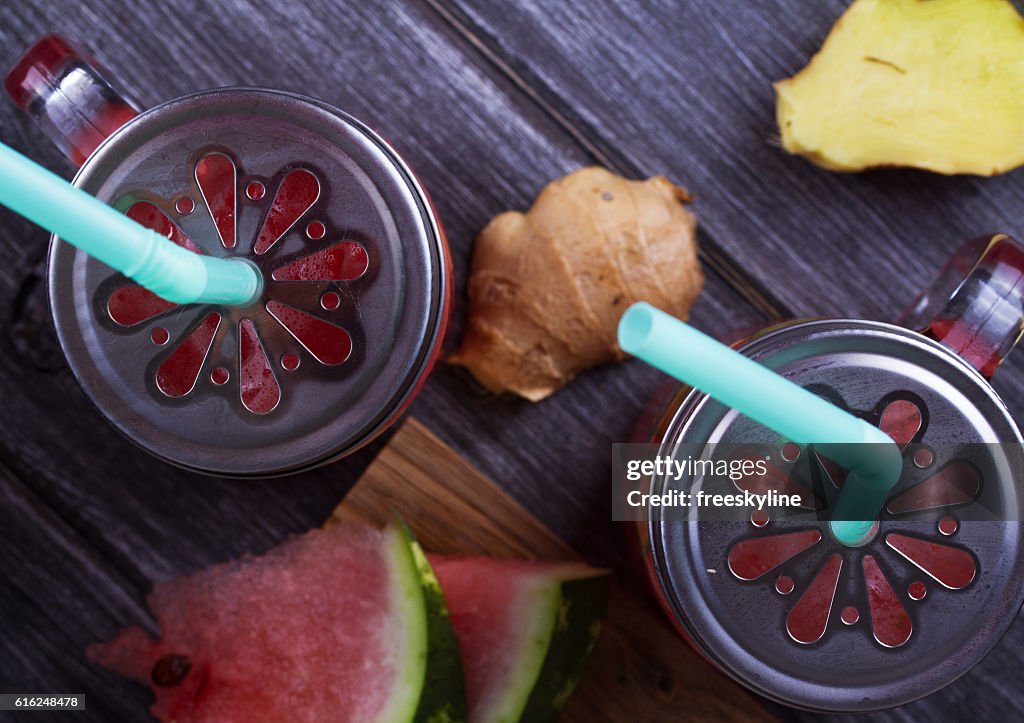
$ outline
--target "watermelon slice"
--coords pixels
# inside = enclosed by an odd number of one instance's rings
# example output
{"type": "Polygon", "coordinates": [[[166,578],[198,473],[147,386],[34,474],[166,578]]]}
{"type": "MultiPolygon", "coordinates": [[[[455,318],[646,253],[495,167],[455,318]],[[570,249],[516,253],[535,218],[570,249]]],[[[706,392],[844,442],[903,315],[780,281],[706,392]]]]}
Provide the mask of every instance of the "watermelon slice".
{"type": "Polygon", "coordinates": [[[98,663],[150,685],[157,697],[151,713],[162,721],[376,721],[382,723],[461,720],[464,716],[459,659],[433,575],[403,526],[396,524],[382,530],[356,523],[344,523],[293,538],[262,556],[218,565],[191,576],[157,584],[149,602],[162,634],[155,642],[139,627],[122,631],[112,642],[91,646],[87,655],[98,663]]]}
{"type": "Polygon", "coordinates": [[[586,658],[594,646],[607,604],[608,582],[607,572],[576,563],[554,563],[432,556],[428,557],[441,584],[458,640],[465,672],[469,723],[541,723],[555,720],[578,681],[586,658]]]}

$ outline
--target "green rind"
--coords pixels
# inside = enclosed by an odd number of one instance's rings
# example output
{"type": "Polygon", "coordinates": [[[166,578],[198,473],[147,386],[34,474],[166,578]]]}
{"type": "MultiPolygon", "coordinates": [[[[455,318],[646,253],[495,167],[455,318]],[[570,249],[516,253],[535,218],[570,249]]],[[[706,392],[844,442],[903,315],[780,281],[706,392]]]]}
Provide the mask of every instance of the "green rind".
{"type": "Polygon", "coordinates": [[[583,673],[586,661],[596,642],[607,607],[610,577],[606,574],[598,573],[593,576],[564,580],[560,586],[560,604],[557,611],[547,655],[519,720],[525,723],[545,723],[556,720],[583,673]]]}
{"type": "Polygon", "coordinates": [[[422,549],[412,536],[408,528],[403,525],[419,574],[425,600],[427,619],[427,662],[425,674],[425,684],[414,719],[414,723],[464,723],[467,719],[465,682],[459,647],[439,582],[422,549]]]}
{"type": "Polygon", "coordinates": [[[521,635],[517,645],[501,652],[515,663],[501,688],[492,691],[489,698],[480,702],[474,709],[474,723],[515,723],[524,719],[523,712],[538,681],[554,637],[562,600],[559,578],[549,575],[539,575],[530,580],[533,589],[528,592],[520,590],[520,595],[527,595],[517,600],[521,614],[517,632],[521,635]]]}
{"type": "Polygon", "coordinates": [[[399,680],[383,711],[376,718],[376,723],[399,723],[413,720],[423,695],[428,663],[428,617],[426,599],[420,573],[409,537],[401,524],[395,523],[385,529],[390,558],[389,573],[392,592],[397,603],[396,619],[401,621],[405,637],[404,644],[406,648],[398,658],[405,666],[398,672],[399,680]]]}
{"type": "Polygon", "coordinates": [[[595,643],[607,608],[609,577],[606,572],[573,565],[569,570],[565,567],[540,574],[532,581],[534,588],[521,602],[523,615],[529,615],[523,622],[521,645],[518,650],[506,650],[504,654],[515,656],[516,662],[512,677],[496,697],[475,712],[475,723],[543,723],[556,720],[580,678],[587,658],[595,643]]]}

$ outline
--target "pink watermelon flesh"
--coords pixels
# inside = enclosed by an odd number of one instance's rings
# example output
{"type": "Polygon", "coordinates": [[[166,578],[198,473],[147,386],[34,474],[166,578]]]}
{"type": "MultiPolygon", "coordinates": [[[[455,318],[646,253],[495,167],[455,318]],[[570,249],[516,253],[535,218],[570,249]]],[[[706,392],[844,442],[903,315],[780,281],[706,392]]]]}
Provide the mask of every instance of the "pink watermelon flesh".
{"type": "Polygon", "coordinates": [[[157,584],[148,601],[162,634],[155,642],[140,628],[125,629],[111,642],[90,646],[88,657],[104,666],[152,686],[156,699],[151,713],[162,721],[375,721],[401,682],[402,624],[394,619],[401,612],[388,571],[394,568],[388,537],[394,532],[347,524],[310,532],[285,543],[265,555],[215,566],[188,577],[157,584]],[[190,666],[179,682],[175,681],[184,666],[190,666]],[[164,686],[154,684],[153,677],[162,678],[164,686]]]}
{"type": "MultiPolygon", "coordinates": [[[[542,688],[544,681],[537,680],[551,645],[562,645],[552,630],[566,622],[554,620],[547,632],[555,642],[537,642],[536,637],[545,633],[543,624],[538,625],[537,616],[553,615],[557,619],[563,600],[557,592],[563,582],[598,578],[593,595],[603,597],[592,607],[601,611],[586,632],[591,638],[580,645],[572,664],[581,666],[596,636],[597,624],[606,604],[606,572],[578,563],[523,561],[486,558],[465,558],[427,555],[440,583],[458,640],[465,674],[468,717],[470,723],[527,720],[529,712],[537,709],[538,701],[530,699],[533,692],[542,688]]],[[[578,670],[565,673],[573,678],[561,686],[564,698],[539,703],[546,712],[549,706],[561,707],[576,681],[578,670]]]]}

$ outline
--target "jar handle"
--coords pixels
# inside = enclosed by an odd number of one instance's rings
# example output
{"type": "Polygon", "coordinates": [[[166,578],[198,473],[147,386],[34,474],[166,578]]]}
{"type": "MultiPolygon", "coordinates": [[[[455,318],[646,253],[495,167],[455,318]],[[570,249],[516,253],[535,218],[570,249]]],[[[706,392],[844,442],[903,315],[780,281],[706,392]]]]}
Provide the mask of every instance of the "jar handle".
{"type": "Polygon", "coordinates": [[[27,112],[52,141],[78,166],[111,134],[138,114],[139,110],[114,89],[89,55],[80,52],[61,35],[51,34],[41,38],[27,50],[4,79],[4,88],[17,105],[27,112]]]}
{"type": "Polygon", "coordinates": [[[929,287],[924,290],[901,321],[905,326],[921,330],[923,334],[942,343],[957,353],[986,377],[990,378],[1024,333],[1024,247],[1005,233],[976,239],[964,245],[952,256],[929,287]]]}

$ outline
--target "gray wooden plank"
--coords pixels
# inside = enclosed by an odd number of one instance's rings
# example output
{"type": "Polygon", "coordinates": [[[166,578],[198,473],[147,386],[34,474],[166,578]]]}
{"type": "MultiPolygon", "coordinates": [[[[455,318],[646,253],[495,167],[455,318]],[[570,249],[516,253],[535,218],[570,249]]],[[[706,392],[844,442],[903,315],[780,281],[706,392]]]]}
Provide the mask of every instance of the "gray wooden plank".
{"type": "MultiPolygon", "coordinates": [[[[111,637],[125,622],[153,626],[141,602],[142,591],[130,584],[65,523],[46,506],[8,469],[0,464],[0,554],[4,583],[0,588],[0,689],[4,692],[38,693],[43,692],[85,694],[87,715],[75,714],[76,719],[109,720],[135,720],[149,703],[145,691],[95,667],[84,658],[84,648],[98,636],[111,637]]],[[[68,720],[68,714],[32,713],[41,720],[68,720]]],[[[24,720],[24,716],[3,713],[12,719],[24,720]]]]}
{"type": "MultiPolygon", "coordinates": [[[[586,149],[534,105],[429,8],[417,3],[335,3],[185,2],[130,7],[114,0],[71,6],[32,2],[9,8],[0,29],[0,67],[4,67],[39,34],[57,29],[91,47],[126,89],[145,106],[190,91],[225,84],[267,85],[311,94],[342,107],[377,128],[403,152],[433,195],[451,239],[461,295],[474,235],[495,214],[508,208],[525,208],[546,181],[591,161],[586,149]]],[[[372,449],[332,466],[284,480],[260,482],[218,480],[182,472],[153,459],[116,434],[89,405],[65,367],[47,316],[42,264],[46,234],[0,210],[0,428],[0,457],[64,523],[60,528],[40,520],[41,535],[79,535],[132,590],[145,591],[153,581],[268,547],[323,520],[372,456],[372,449]]],[[[541,406],[485,395],[457,369],[441,368],[412,412],[524,502],[548,524],[591,557],[612,559],[619,555],[610,526],[607,497],[607,441],[625,436],[659,376],[635,363],[593,371],[541,406]]],[[[60,656],[77,655],[86,640],[107,636],[117,624],[133,624],[138,616],[121,611],[112,621],[86,622],[73,640],[21,625],[7,644],[38,662],[40,684],[47,683],[60,656]]],[[[706,329],[747,326],[760,316],[713,274],[694,317],[706,329]]],[[[0,102],[0,123],[4,141],[52,167],[71,172],[66,163],[9,103],[0,102]]],[[[30,601],[62,593],[32,581],[4,609],[23,616],[30,601]]],[[[0,525],[0,540],[18,546],[19,538],[0,525]]],[[[0,579],[16,575],[0,554],[0,579]]],[[[451,341],[456,341],[465,305],[461,305],[451,341]]],[[[79,583],[72,578],[63,594],[76,595],[79,583]]],[[[134,715],[122,719],[143,717],[136,690],[134,715]]]]}
{"type": "MultiPolygon", "coordinates": [[[[772,81],[792,74],[807,62],[846,3],[838,1],[803,3],[780,0],[758,3],[596,1],[584,5],[543,0],[517,3],[515,13],[498,4],[469,0],[430,0],[437,8],[465,25],[476,42],[487,48],[596,147],[616,149],[611,160],[640,173],[667,172],[696,193],[698,211],[713,239],[782,301],[791,315],[833,315],[889,319],[916,294],[960,243],[983,233],[1000,230],[1023,235],[1024,192],[1018,172],[994,179],[947,177],[908,171],[881,171],[852,175],[832,174],[780,151],[771,140],[775,135],[772,81]]],[[[1024,393],[1017,373],[1011,381],[1000,380],[1001,388],[1016,412],[1024,408],[1024,393]]]]}
{"type": "Polygon", "coordinates": [[[440,7],[462,12],[473,30],[498,48],[510,66],[572,110],[565,114],[598,144],[615,147],[627,163],[644,172],[668,170],[693,187],[711,235],[765,282],[797,314],[828,313],[888,317],[894,300],[908,300],[956,244],[991,228],[1013,225],[1009,210],[1021,206],[1021,193],[1010,177],[991,181],[892,171],[857,175],[831,174],[781,152],[770,140],[775,134],[772,80],[783,78],[803,66],[845,4],[841,2],[799,3],[777,0],[761,3],[592,2],[584,6],[540,0],[519,3],[515,13],[488,2],[434,0],[440,7]]]}

